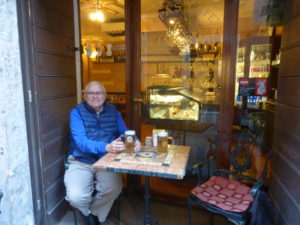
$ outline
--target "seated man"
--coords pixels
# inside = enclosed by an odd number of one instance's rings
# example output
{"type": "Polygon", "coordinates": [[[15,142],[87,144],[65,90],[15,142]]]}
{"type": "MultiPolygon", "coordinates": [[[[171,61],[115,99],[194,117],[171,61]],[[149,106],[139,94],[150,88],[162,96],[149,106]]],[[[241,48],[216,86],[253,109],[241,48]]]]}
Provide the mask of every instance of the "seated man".
{"type": "MultiPolygon", "coordinates": [[[[94,168],[92,164],[98,160],[108,152],[113,153],[121,153],[125,148],[125,144],[121,141],[120,136],[127,128],[120,114],[115,107],[110,104],[105,102],[106,95],[106,91],[103,85],[96,81],[91,81],[86,85],[84,95],[84,102],[79,104],[71,111],[70,118],[70,141],[68,161],[69,161],[69,168],[66,170],[64,180],[66,188],[66,198],[72,206],[80,210],[89,225],[98,224],[105,224],[106,218],[114,201],[118,196],[122,189],[122,181],[119,174],[105,171],[94,168]],[[93,179],[97,179],[97,183],[96,187],[97,193],[93,199],[93,179]]],[[[138,151],[142,148],[140,142],[136,140],[135,151],[138,151]]]]}

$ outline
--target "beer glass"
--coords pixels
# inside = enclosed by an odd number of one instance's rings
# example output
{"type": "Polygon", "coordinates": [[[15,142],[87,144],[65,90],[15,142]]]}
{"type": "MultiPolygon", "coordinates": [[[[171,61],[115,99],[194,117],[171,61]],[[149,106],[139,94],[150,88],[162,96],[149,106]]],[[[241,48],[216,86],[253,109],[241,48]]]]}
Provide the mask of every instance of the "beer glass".
{"type": "Polygon", "coordinates": [[[124,138],[125,148],[125,152],[132,154],[134,153],[134,150],[136,138],[135,130],[129,130],[125,131],[125,132],[123,136],[124,138]]]}
{"type": "Polygon", "coordinates": [[[158,133],[166,130],[163,129],[153,129],[152,134],[153,139],[152,137],[152,143],[153,147],[157,147],[158,141],[158,133]]]}
{"type": "Polygon", "coordinates": [[[168,132],[164,131],[162,131],[158,133],[157,137],[158,141],[157,145],[158,153],[160,154],[167,153],[168,151],[168,141],[171,140],[171,144],[173,145],[174,143],[174,139],[172,137],[168,136],[168,132]]]}

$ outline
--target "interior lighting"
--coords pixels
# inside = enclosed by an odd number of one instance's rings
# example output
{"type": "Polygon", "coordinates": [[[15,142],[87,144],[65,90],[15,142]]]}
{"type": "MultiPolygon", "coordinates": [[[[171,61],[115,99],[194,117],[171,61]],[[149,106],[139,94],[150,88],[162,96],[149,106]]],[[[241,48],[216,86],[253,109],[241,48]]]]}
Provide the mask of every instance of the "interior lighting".
{"type": "Polygon", "coordinates": [[[97,54],[97,52],[95,51],[93,51],[90,57],[91,58],[96,58],[97,54]]]}
{"type": "Polygon", "coordinates": [[[99,0],[96,0],[96,5],[95,7],[96,11],[95,11],[89,15],[89,18],[94,21],[103,22],[104,22],[105,19],[104,14],[102,10],[102,7],[100,3],[99,5],[99,0]]]}
{"type": "Polygon", "coordinates": [[[91,20],[100,22],[104,22],[105,18],[103,12],[101,10],[97,10],[96,12],[90,14],[89,17],[91,20]]]}
{"type": "Polygon", "coordinates": [[[170,23],[171,25],[175,24],[175,21],[172,19],[170,19],[169,21],[169,25],[170,23]]]}

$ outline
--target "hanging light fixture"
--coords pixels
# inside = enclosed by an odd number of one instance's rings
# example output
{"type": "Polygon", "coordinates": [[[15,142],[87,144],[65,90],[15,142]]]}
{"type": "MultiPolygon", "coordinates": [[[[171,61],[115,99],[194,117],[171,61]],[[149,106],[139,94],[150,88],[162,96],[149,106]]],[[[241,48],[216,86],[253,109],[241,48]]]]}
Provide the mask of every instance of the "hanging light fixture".
{"type": "Polygon", "coordinates": [[[96,3],[96,11],[95,11],[89,15],[89,18],[94,21],[103,22],[104,22],[105,19],[104,14],[101,8],[103,7],[99,6],[99,0],[97,0],[96,3]]]}

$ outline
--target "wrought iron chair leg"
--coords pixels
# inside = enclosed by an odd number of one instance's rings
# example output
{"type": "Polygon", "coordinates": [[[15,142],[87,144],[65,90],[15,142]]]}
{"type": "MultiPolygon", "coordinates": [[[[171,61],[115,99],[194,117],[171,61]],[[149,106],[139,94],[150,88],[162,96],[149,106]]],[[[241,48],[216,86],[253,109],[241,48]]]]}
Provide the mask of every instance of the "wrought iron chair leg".
{"type": "Polygon", "coordinates": [[[120,210],[121,196],[120,194],[116,200],[116,204],[117,216],[118,223],[117,221],[118,225],[123,225],[123,223],[121,221],[120,210]]]}
{"type": "Polygon", "coordinates": [[[192,225],[192,214],[191,216],[192,211],[191,213],[192,207],[192,203],[190,198],[189,196],[188,203],[188,211],[189,221],[189,225],[192,225]]]}
{"type": "Polygon", "coordinates": [[[77,225],[77,220],[76,209],[73,207],[71,207],[72,212],[73,211],[74,225],[77,225]]]}
{"type": "Polygon", "coordinates": [[[212,213],[210,213],[210,225],[214,225],[214,214],[212,213]]]}

